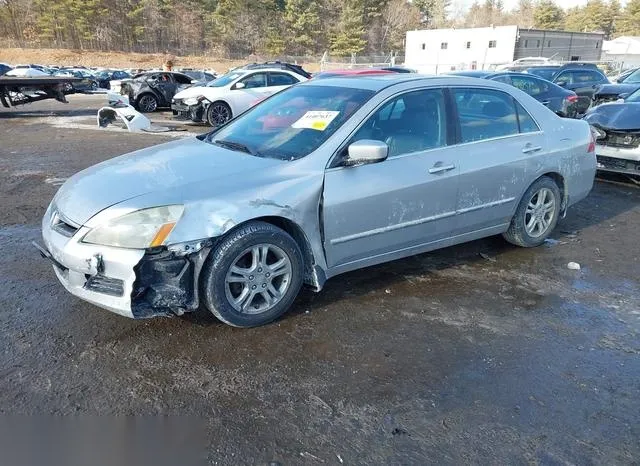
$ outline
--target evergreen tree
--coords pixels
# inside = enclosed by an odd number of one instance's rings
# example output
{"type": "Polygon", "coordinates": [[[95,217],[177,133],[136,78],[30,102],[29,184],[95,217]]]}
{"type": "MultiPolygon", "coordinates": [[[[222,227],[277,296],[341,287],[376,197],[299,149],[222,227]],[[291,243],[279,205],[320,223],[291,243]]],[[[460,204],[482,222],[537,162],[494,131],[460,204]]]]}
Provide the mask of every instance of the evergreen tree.
{"type": "Polygon", "coordinates": [[[563,28],[564,15],[563,10],[551,0],[542,0],[534,7],[533,14],[534,24],[536,28],[551,30],[559,30],[563,28]]]}

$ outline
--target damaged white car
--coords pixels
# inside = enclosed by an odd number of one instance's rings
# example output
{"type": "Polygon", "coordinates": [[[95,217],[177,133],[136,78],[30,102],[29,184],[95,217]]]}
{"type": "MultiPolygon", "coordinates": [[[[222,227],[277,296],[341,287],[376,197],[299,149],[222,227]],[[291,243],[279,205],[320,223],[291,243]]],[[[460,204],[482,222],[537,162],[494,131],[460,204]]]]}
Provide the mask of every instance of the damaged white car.
{"type": "Polygon", "coordinates": [[[210,82],[205,86],[191,87],[176,94],[173,98],[171,106],[174,115],[181,119],[188,119],[195,122],[203,122],[215,127],[220,126],[270,96],[290,86],[308,80],[303,75],[287,69],[273,67],[256,69],[238,69],[210,82]]]}
{"type": "Polygon", "coordinates": [[[59,281],[74,295],[124,316],[139,318],[182,314],[204,306],[220,320],[233,326],[250,327],[274,321],[291,307],[303,283],[319,292],[326,280],[341,273],[499,233],[517,246],[532,247],[543,243],[570,206],[584,198],[592,188],[596,166],[594,138],[586,121],[562,119],[525,93],[509,85],[486,80],[391,74],[377,76],[312,80],[279,93],[225,125],[199,137],[171,142],[105,161],[70,177],[55,195],[42,221],[44,246],[37,246],[42,255],[50,259],[59,281]]]}

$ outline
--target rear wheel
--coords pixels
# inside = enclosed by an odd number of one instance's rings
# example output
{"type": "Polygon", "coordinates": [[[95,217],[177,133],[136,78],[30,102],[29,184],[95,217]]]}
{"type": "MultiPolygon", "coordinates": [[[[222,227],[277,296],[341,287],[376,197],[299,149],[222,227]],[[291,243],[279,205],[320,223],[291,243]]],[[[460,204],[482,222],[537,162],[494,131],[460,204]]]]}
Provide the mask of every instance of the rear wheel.
{"type": "Polygon", "coordinates": [[[286,312],[294,301],[302,285],[304,268],[301,251],[295,240],[283,230],[268,223],[255,221],[248,223],[229,235],[213,250],[202,272],[201,295],[206,306],[220,321],[238,327],[253,327],[271,322],[286,312]]]}
{"type": "Polygon", "coordinates": [[[158,105],[158,101],[157,101],[156,97],[151,94],[144,94],[138,98],[136,107],[137,106],[138,110],[144,113],[149,113],[153,112],[157,109],[158,105]]]}
{"type": "Polygon", "coordinates": [[[207,111],[207,121],[211,126],[215,127],[220,126],[224,124],[231,119],[232,115],[231,109],[226,103],[222,102],[213,102],[209,107],[207,111]]]}
{"type": "Polygon", "coordinates": [[[561,208],[561,196],[560,191],[555,181],[548,177],[544,176],[534,182],[524,194],[508,229],[503,235],[506,240],[513,244],[523,247],[534,247],[543,243],[556,226],[561,208]]]}

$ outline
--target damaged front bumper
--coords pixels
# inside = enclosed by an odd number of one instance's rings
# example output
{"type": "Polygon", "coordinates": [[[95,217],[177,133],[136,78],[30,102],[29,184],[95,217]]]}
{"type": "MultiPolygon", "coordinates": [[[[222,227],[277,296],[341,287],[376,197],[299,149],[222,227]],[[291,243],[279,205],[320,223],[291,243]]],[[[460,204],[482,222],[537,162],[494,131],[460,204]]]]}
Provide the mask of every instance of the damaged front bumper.
{"type": "Polygon", "coordinates": [[[640,176],[640,147],[630,148],[609,146],[611,145],[596,144],[597,169],[603,171],[622,174],[640,176]]]}
{"type": "Polygon", "coordinates": [[[194,122],[200,122],[198,123],[206,122],[206,111],[210,102],[205,99],[201,100],[197,103],[192,105],[188,105],[184,103],[183,99],[172,99],[171,107],[174,117],[181,120],[190,120],[194,122]]]}
{"type": "Polygon", "coordinates": [[[197,284],[202,267],[210,249],[209,242],[203,241],[145,250],[118,248],[84,243],[80,240],[90,230],[65,220],[50,207],[43,219],[42,228],[44,247],[35,244],[42,256],[51,260],[56,277],[70,293],[99,307],[130,318],[145,318],[178,315],[197,309],[199,305],[197,284]]]}

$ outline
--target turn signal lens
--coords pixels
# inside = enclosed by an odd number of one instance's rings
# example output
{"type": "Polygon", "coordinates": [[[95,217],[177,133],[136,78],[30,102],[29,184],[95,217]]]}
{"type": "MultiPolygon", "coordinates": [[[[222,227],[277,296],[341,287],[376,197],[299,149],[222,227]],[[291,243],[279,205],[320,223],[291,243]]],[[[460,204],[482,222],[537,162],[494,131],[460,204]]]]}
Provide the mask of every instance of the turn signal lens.
{"type": "Polygon", "coordinates": [[[574,94],[575,95],[570,95],[566,97],[566,100],[571,103],[574,103],[578,101],[578,96],[574,94]]]}
{"type": "Polygon", "coordinates": [[[172,230],[176,224],[175,222],[171,223],[167,223],[161,226],[157,233],[153,239],[149,246],[154,247],[161,246],[172,230]]]}

